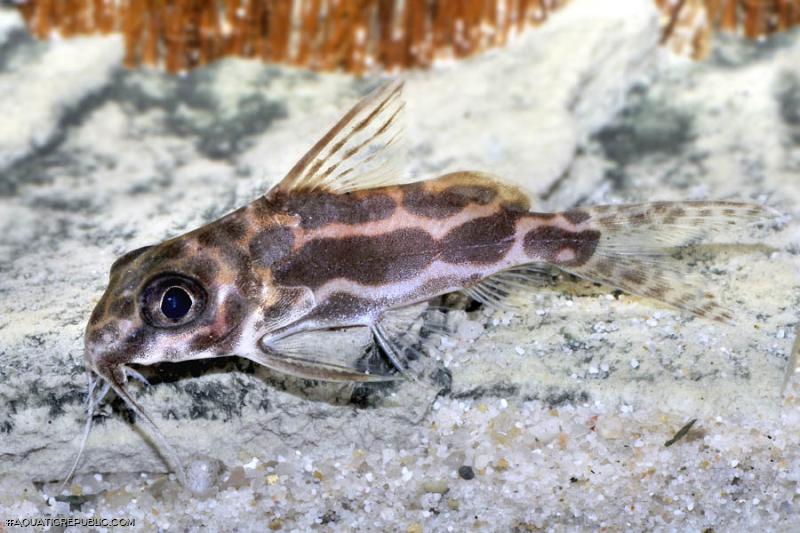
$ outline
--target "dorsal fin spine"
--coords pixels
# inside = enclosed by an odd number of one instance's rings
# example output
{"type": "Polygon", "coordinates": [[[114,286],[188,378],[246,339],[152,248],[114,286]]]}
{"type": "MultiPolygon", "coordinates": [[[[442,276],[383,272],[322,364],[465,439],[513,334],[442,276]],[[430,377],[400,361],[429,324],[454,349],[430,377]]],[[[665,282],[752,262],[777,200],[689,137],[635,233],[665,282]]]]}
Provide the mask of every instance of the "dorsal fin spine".
{"type": "Polygon", "coordinates": [[[384,84],[357,103],[313,146],[268,194],[299,192],[323,191],[331,193],[340,193],[389,185],[395,185],[406,182],[399,177],[403,174],[401,164],[393,165],[399,157],[400,148],[402,115],[405,107],[402,97],[403,82],[395,80],[384,84]],[[401,171],[394,171],[397,165],[401,171]]]}

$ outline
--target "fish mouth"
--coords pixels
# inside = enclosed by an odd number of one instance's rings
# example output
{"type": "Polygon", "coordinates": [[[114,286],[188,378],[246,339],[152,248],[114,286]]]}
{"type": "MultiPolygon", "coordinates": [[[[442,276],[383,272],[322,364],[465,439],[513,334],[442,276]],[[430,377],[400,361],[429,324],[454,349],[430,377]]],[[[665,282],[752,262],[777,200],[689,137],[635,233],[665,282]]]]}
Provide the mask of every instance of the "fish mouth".
{"type": "Polygon", "coordinates": [[[105,379],[100,370],[97,363],[101,360],[101,355],[99,354],[95,344],[89,341],[90,336],[90,332],[88,329],[85,336],[84,351],[84,356],[85,366],[87,367],[87,371],[105,379]]]}
{"type": "Polygon", "coordinates": [[[122,370],[124,362],[120,360],[125,358],[122,354],[117,351],[107,350],[102,349],[98,344],[86,341],[84,351],[84,359],[90,371],[110,383],[115,382],[120,383],[124,383],[124,371],[122,370]]]}
{"type": "Polygon", "coordinates": [[[88,370],[98,378],[109,384],[112,388],[123,387],[125,382],[125,371],[123,365],[118,365],[102,364],[97,359],[90,359],[90,367],[88,370]]]}

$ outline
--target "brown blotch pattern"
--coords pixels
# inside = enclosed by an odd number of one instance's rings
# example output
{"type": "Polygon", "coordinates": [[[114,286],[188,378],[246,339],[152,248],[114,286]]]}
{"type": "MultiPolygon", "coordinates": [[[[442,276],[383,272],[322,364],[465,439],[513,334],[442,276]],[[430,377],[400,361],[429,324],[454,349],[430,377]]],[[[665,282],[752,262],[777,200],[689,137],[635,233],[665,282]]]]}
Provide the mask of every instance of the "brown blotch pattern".
{"type": "Polygon", "coordinates": [[[443,194],[468,199],[471,203],[475,203],[479,205],[486,205],[493,201],[497,194],[496,188],[492,187],[476,185],[453,185],[444,189],[443,194]]]}
{"type": "Polygon", "coordinates": [[[152,246],[145,246],[130,251],[121,256],[114,261],[111,266],[110,271],[113,272],[122,268],[131,262],[138,257],[143,253],[152,248],[152,246]]]}
{"type": "Polygon", "coordinates": [[[222,260],[228,264],[234,270],[243,272],[249,270],[247,266],[251,262],[251,258],[248,252],[243,248],[234,243],[226,243],[226,244],[218,247],[222,257],[222,260]]]}
{"type": "Polygon", "coordinates": [[[428,233],[420,229],[402,229],[376,236],[361,236],[315,239],[307,243],[294,254],[273,265],[273,276],[277,283],[289,286],[305,285],[316,289],[332,279],[343,278],[367,285],[375,285],[408,279],[420,273],[433,261],[437,251],[437,243],[428,233]]]}
{"type": "Polygon", "coordinates": [[[248,232],[248,226],[246,221],[242,217],[241,215],[242,209],[213,224],[218,225],[219,233],[229,239],[236,241],[241,240],[248,232]]]}
{"type": "Polygon", "coordinates": [[[369,314],[381,306],[381,302],[377,302],[373,300],[359,297],[345,292],[337,292],[332,294],[317,306],[314,309],[306,318],[310,320],[335,321],[346,322],[369,314]]]}
{"type": "Polygon", "coordinates": [[[120,338],[120,332],[117,326],[113,323],[109,323],[99,329],[93,330],[89,335],[89,342],[93,344],[97,344],[106,336],[118,340],[118,344],[115,350],[103,353],[102,359],[96,363],[107,369],[113,368],[123,364],[128,363],[146,350],[148,342],[149,335],[144,335],[138,328],[124,338],[120,338]]]}
{"type": "Polygon", "coordinates": [[[635,214],[630,217],[630,222],[635,225],[640,225],[638,226],[644,225],[650,222],[650,213],[645,211],[640,213],[635,214]]]}
{"type": "Polygon", "coordinates": [[[530,231],[525,235],[523,244],[525,252],[534,259],[547,261],[557,265],[570,266],[580,266],[586,263],[592,256],[599,242],[600,232],[595,230],[586,230],[578,232],[567,231],[553,226],[540,226],[530,231]],[[574,251],[575,259],[566,262],[557,260],[559,253],[566,248],[574,251]]]}
{"type": "Polygon", "coordinates": [[[206,247],[213,247],[225,245],[231,241],[227,237],[216,224],[212,223],[199,229],[194,232],[194,237],[201,246],[206,247]]]}
{"type": "Polygon", "coordinates": [[[215,347],[223,354],[236,343],[238,335],[233,334],[244,318],[247,311],[246,302],[240,295],[233,293],[227,296],[216,313],[209,313],[202,326],[194,335],[188,346],[193,351],[202,351],[215,347]],[[222,319],[222,328],[216,327],[213,320],[221,315],[222,319]]]}
{"type": "Polygon", "coordinates": [[[577,225],[589,219],[590,215],[585,211],[577,209],[572,209],[574,210],[567,211],[563,213],[564,218],[572,224],[577,225]]]}
{"type": "Polygon", "coordinates": [[[485,205],[491,202],[497,195],[496,189],[488,186],[472,185],[452,185],[440,191],[432,191],[427,189],[424,184],[418,183],[404,186],[403,204],[406,211],[419,216],[435,219],[444,219],[456,214],[471,204],[485,205]]]}
{"type": "Polygon", "coordinates": [[[254,270],[250,268],[236,270],[235,285],[242,295],[255,296],[261,291],[262,281],[254,270]]]}
{"type": "Polygon", "coordinates": [[[238,326],[244,319],[247,312],[247,308],[246,301],[240,296],[236,294],[230,294],[223,304],[223,313],[224,321],[228,329],[238,326]]]}
{"type": "Polygon", "coordinates": [[[664,224],[672,224],[682,217],[686,215],[686,211],[682,207],[676,206],[669,211],[664,219],[664,224]]]}
{"type": "Polygon", "coordinates": [[[299,217],[301,227],[305,229],[314,229],[329,224],[337,223],[353,225],[387,219],[393,214],[397,207],[396,203],[391,197],[384,193],[368,191],[359,191],[341,194],[335,194],[324,192],[302,193],[294,193],[290,195],[277,195],[271,199],[272,209],[299,217]]]}
{"type": "Polygon", "coordinates": [[[132,299],[128,297],[120,297],[113,301],[109,306],[109,313],[118,318],[126,318],[131,316],[134,311],[134,303],[132,299]]]}
{"type": "Polygon", "coordinates": [[[599,218],[598,223],[605,229],[613,229],[619,226],[620,220],[618,216],[611,214],[613,215],[607,215],[599,218]]]}
{"type": "Polygon", "coordinates": [[[237,242],[230,237],[229,230],[212,223],[197,230],[193,234],[197,242],[201,247],[208,248],[213,248],[220,256],[223,262],[227,263],[234,269],[244,269],[250,260],[250,256],[237,242]]]}
{"type": "Polygon", "coordinates": [[[209,328],[204,328],[194,335],[189,343],[189,349],[192,351],[203,351],[214,345],[216,341],[216,336],[212,335],[208,329],[209,328]]]}
{"type": "Polygon", "coordinates": [[[88,332],[88,339],[89,343],[94,344],[99,344],[102,339],[107,336],[112,338],[116,338],[119,334],[119,329],[112,323],[108,323],[110,324],[106,324],[100,328],[96,328],[88,332]]]}
{"type": "Polygon", "coordinates": [[[518,214],[530,214],[530,206],[527,200],[525,201],[516,201],[512,200],[510,201],[504,201],[500,203],[500,208],[504,211],[511,213],[518,214]]]}
{"type": "Polygon", "coordinates": [[[449,263],[474,263],[483,264],[497,262],[505,256],[514,244],[516,215],[505,212],[489,216],[471,220],[453,229],[444,236],[441,241],[441,254],[440,259],[449,263]]]}
{"type": "Polygon", "coordinates": [[[530,213],[531,217],[539,221],[549,221],[557,218],[558,214],[556,213],[532,212],[534,213],[530,213]]]}
{"type": "Polygon", "coordinates": [[[411,184],[404,188],[403,201],[403,205],[406,210],[412,214],[428,218],[439,219],[447,218],[461,211],[468,203],[466,199],[452,196],[446,197],[440,193],[428,191],[423,184],[411,184]]]}
{"type": "Polygon", "coordinates": [[[259,232],[254,236],[249,245],[249,249],[250,255],[253,261],[263,266],[268,267],[277,261],[284,258],[291,253],[294,242],[294,234],[291,228],[284,226],[273,226],[259,232]]]}
{"type": "Polygon", "coordinates": [[[180,257],[187,251],[187,245],[184,239],[178,238],[167,242],[159,246],[156,253],[155,261],[162,260],[168,260],[180,257]]]}
{"type": "Polygon", "coordinates": [[[627,281],[636,285],[642,285],[646,282],[647,277],[646,273],[640,270],[632,269],[626,269],[621,274],[623,279],[627,281]]]}
{"type": "Polygon", "coordinates": [[[116,278],[115,282],[119,289],[119,293],[128,292],[136,290],[142,281],[142,272],[146,270],[140,267],[139,268],[130,270],[125,270],[124,273],[117,277],[117,273],[112,274],[112,277],[116,278]]]}
{"type": "Polygon", "coordinates": [[[100,323],[103,319],[105,315],[105,308],[104,303],[105,297],[100,300],[91,313],[88,325],[91,326],[95,326],[100,323]]]}
{"type": "Polygon", "coordinates": [[[212,282],[220,270],[220,268],[217,261],[210,257],[205,255],[201,255],[196,257],[192,257],[187,264],[188,270],[190,272],[205,282],[208,283],[212,282]]]}
{"type": "Polygon", "coordinates": [[[600,259],[594,263],[594,270],[600,274],[606,277],[611,277],[614,273],[616,267],[615,266],[614,262],[608,259],[600,259]]]}

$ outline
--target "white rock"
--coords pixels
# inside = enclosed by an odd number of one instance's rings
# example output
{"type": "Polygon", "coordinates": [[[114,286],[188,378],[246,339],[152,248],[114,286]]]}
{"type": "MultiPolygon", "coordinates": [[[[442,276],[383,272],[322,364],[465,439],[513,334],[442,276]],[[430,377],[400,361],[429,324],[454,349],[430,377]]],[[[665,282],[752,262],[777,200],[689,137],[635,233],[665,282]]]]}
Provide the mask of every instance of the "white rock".
{"type": "Polygon", "coordinates": [[[0,171],[50,142],[60,128],[59,121],[74,107],[91,95],[110,83],[113,71],[120,67],[123,53],[121,36],[113,37],[102,37],[78,38],[49,44],[40,56],[33,58],[24,68],[17,68],[5,73],[0,72],[0,116],[5,117],[0,123],[0,171]]]}
{"type": "Polygon", "coordinates": [[[458,324],[457,334],[459,338],[464,341],[470,341],[479,337],[484,332],[484,326],[480,322],[472,320],[464,320],[458,324]]]}
{"type": "Polygon", "coordinates": [[[537,440],[543,444],[547,444],[553,441],[558,436],[561,431],[561,421],[557,418],[553,417],[549,417],[544,419],[531,428],[531,433],[537,440]]]}
{"type": "Polygon", "coordinates": [[[7,9],[0,6],[0,45],[1,47],[14,31],[20,31],[25,27],[21,16],[16,10],[7,9]]]}
{"type": "Polygon", "coordinates": [[[613,415],[606,415],[598,418],[596,425],[596,430],[601,437],[605,439],[617,439],[622,437],[624,429],[623,421],[619,418],[613,415]]]}
{"type": "Polygon", "coordinates": [[[207,497],[213,494],[217,489],[217,485],[221,468],[220,462],[215,459],[207,457],[193,459],[186,467],[186,473],[187,487],[195,496],[202,497],[207,497]]]}

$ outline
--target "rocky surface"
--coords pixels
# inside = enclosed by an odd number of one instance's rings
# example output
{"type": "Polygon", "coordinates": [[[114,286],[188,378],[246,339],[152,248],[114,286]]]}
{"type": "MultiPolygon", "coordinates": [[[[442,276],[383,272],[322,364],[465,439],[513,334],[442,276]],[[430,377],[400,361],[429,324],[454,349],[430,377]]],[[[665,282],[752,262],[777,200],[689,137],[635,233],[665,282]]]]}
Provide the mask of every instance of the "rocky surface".
{"type": "MultiPolygon", "coordinates": [[[[57,515],[135,517],[138,528],[287,529],[446,531],[466,529],[740,529],[746,525],[790,529],[800,507],[800,387],[795,380],[781,398],[780,389],[800,310],[800,225],[790,219],[782,231],[768,228],[758,235],[761,246],[722,248],[691,259],[698,272],[738,313],[737,327],[712,324],[607,288],[565,279],[553,290],[536,296],[522,317],[484,310],[454,314],[455,340],[432,347],[450,385],[439,397],[413,384],[373,387],[332,386],[287,379],[238,359],[147,368],[152,387],[131,387],[189,467],[193,493],[178,486],[118,400],[103,408],[76,482],[57,498],[54,483],[69,467],[82,425],[82,331],[89,313],[104,288],[108,267],[122,252],[190,230],[257,196],[275,182],[331,123],[377,80],[315,74],[232,59],[179,77],[120,69],[121,43],[114,38],[42,43],[25,38],[15,13],[0,9],[0,194],[0,518],[57,515]],[[692,418],[698,421],[670,447],[664,444],[692,418]]],[[[627,1],[601,7],[588,0],[577,0],[542,26],[501,51],[407,76],[409,173],[424,177],[464,167],[493,172],[523,185],[545,209],[585,203],[713,198],[759,200],[796,217],[800,212],[800,41],[797,32],[758,45],[723,40],[710,60],[699,65],[675,61],[656,47],[656,15],[647,3],[627,1]]]]}

